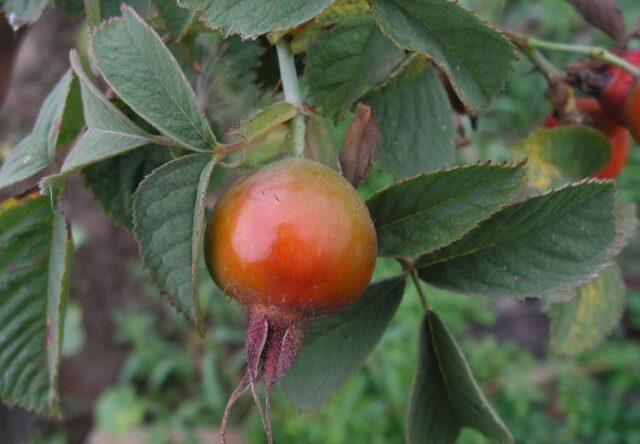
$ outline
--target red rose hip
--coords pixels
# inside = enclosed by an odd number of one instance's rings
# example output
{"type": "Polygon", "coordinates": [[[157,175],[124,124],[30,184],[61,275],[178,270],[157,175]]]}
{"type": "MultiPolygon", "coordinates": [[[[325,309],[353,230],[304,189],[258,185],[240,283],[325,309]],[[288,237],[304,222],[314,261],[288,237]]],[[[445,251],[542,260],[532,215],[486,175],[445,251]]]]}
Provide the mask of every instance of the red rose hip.
{"type": "MultiPolygon", "coordinates": [[[[604,109],[615,119],[622,123],[626,121],[624,114],[626,108],[625,104],[634,84],[634,76],[627,71],[615,65],[610,65],[605,72],[606,82],[600,93],[600,101],[604,109]]],[[[640,50],[631,50],[621,54],[622,58],[629,63],[640,68],[640,50]]]]}
{"type": "Polygon", "coordinates": [[[248,306],[262,305],[285,316],[296,317],[300,315],[312,316],[336,311],[355,301],[363,292],[371,278],[376,256],[376,236],[373,224],[365,204],[350,184],[336,172],[326,166],[309,160],[291,159],[268,165],[234,186],[223,195],[215,207],[208,226],[207,263],[214,280],[226,294],[248,306]]]}
{"type": "Polygon", "coordinates": [[[377,244],[375,229],[365,204],[347,180],[329,167],[309,160],[287,159],[263,167],[227,190],[216,204],[210,217],[205,241],[207,266],[214,280],[222,291],[248,308],[249,314],[246,343],[247,353],[247,371],[239,386],[230,398],[221,427],[222,439],[229,410],[238,397],[250,387],[259,410],[260,405],[254,383],[260,378],[264,380],[267,404],[263,422],[270,442],[269,405],[269,391],[271,386],[284,375],[292,363],[301,344],[306,320],[311,317],[336,311],[348,306],[361,296],[370,281],[376,260],[377,244]]]}

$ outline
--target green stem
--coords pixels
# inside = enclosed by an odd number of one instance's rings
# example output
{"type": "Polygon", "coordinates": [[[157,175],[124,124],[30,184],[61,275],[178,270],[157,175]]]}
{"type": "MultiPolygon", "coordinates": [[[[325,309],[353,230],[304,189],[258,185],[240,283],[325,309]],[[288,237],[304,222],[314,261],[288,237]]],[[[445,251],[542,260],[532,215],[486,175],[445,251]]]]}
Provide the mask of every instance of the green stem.
{"type": "Polygon", "coordinates": [[[285,100],[298,109],[298,114],[292,119],[291,124],[293,147],[293,151],[295,155],[302,157],[304,153],[306,127],[304,114],[302,113],[303,107],[303,96],[298,81],[295,65],[294,57],[291,52],[289,43],[282,37],[276,44],[281,77],[285,100]]]}
{"type": "Polygon", "coordinates": [[[529,43],[532,47],[554,51],[578,54],[587,56],[599,60],[603,61],[609,64],[615,65],[627,71],[636,77],[640,78],[640,69],[632,64],[601,47],[555,43],[539,40],[535,38],[529,38],[529,43]]]}
{"type": "Polygon", "coordinates": [[[529,56],[526,50],[534,50],[539,49],[587,56],[594,59],[603,61],[609,64],[617,66],[627,71],[636,77],[640,78],[640,69],[632,64],[601,47],[551,42],[542,40],[529,36],[506,30],[505,33],[515,45],[519,47],[523,52],[529,56]]]}
{"type": "Polygon", "coordinates": [[[429,304],[425,293],[421,283],[416,269],[412,267],[410,274],[412,281],[417,291],[422,305],[424,310],[427,311],[429,310],[429,304]]]}

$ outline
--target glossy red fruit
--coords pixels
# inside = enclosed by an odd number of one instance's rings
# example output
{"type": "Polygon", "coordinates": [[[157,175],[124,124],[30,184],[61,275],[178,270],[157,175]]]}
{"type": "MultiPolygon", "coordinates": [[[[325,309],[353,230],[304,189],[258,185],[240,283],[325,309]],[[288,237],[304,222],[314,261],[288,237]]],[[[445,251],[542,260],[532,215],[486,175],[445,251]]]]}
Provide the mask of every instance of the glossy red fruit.
{"type": "MultiPolygon", "coordinates": [[[[634,76],[627,71],[615,65],[611,65],[606,70],[604,74],[606,82],[600,93],[599,99],[604,109],[616,120],[621,123],[626,123],[625,111],[627,99],[631,92],[635,81],[634,76]]],[[[640,67],[640,50],[625,51],[621,56],[623,59],[635,66],[640,67]]]]}
{"type": "Polygon", "coordinates": [[[287,316],[312,316],[336,311],[354,302],[363,292],[371,278],[376,256],[376,238],[374,226],[365,204],[351,185],[335,171],[317,162],[299,159],[289,159],[268,165],[240,182],[225,193],[215,207],[208,226],[207,256],[209,269],[218,286],[229,296],[248,306],[262,305],[287,316]]]}
{"type": "MultiPolygon", "coordinates": [[[[591,98],[581,98],[576,101],[576,105],[585,115],[588,121],[586,123],[604,134],[608,139],[612,149],[610,161],[594,176],[601,179],[611,179],[616,178],[620,175],[626,164],[629,152],[630,143],[628,130],[623,126],[612,119],[608,113],[603,110],[598,100],[591,98]]],[[[552,116],[546,118],[542,125],[548,128],[553,128],[562,124],[556,117],[552,116]]]]}
{"type": "Polygon", "coordinates": [[[263,422],[270,443],[271,437],[269,414],[269,388],[285,374],[292,363],[301,344],[306,320],[311,317],[337,311],[351,304],[361,296],[370,281],[376,260],[377,244],[375,229],[365,204],[349,182],[332,169],[313,161],[298,159],[288,159],[265,166],[232,187],[220,198],[210,217],[205,244],[207,265],[214,280],[222,291],[248,308],[249,318],[246,341],[247,355],[247,369],[243,380],[231,396],[221,426],[221,437],[223,441],[227,417],[232,405],[245,390],[251,389],[260,412],[263,417],[254,382],[262,378],[265,386],[266,410],[263,422]]]}

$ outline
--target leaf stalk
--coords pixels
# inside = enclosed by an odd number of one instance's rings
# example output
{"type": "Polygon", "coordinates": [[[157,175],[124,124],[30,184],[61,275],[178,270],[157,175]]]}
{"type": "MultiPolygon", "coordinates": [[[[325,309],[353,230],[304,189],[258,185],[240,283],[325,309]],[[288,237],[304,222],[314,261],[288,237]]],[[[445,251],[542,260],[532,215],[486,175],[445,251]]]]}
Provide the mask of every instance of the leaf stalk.
{"type": "Polygon", "coordinates": [[[428,300],[425,293],[421,283],[416,269],[412,267],[410,274],[412,281],[417,291],[422,305],[424,310],[428,312],[430,307],[429,306],[428,300]]]}

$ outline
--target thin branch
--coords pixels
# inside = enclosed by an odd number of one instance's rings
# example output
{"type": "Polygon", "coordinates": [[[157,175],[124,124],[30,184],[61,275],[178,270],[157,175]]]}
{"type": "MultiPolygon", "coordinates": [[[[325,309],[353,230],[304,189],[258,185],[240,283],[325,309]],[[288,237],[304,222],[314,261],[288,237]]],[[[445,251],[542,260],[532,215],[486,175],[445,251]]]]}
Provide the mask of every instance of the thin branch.
{"type": "Polygon", "coordinates": [[[559,77],[561,73],[541,52],[529,45],[529,37],[507,30],[503,30],[503,32],[520,51],[522,53],[529,58],[538,71],[539,71],[549,80],[559,77]]]}
{"type": "Polygon", "coordinates": [[[505,35],[529,57],[528,51],[540,49],[551,51],[582,55],[617,66],[627,71],[636,77],[640,79],[640,69],[632,64],[601,47],[551,42],[540,39],[508,30],[504,30],[505,35]]]}

